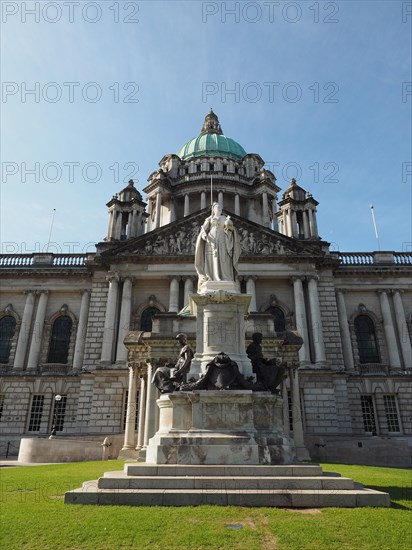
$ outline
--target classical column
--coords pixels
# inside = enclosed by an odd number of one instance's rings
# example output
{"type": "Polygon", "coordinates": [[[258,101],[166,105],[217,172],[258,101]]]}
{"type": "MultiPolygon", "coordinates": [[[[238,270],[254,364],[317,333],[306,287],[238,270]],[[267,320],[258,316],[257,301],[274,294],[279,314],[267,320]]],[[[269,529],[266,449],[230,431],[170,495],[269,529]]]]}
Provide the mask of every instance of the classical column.
{"type": "Polygon", "coordinates": [[[269,209],[268,196],[266,191],[262,191],[262,222],[264,226],[269,227],[270,227],[269,209]]]}
{"type": "Polygon", "coordinates": [[[113,229],[114,223],[113,217],[114,219],[114,212],[113,210],[109,210],[109,220],[108,235],[108,239],[111,239],[113,235],[113,229]]]}
{"type": "Polygon", "coordinates": [[[90,290],[86,289],[81,291],[82,296],[80,309],[79,320],[76,336],[74,353],[73,360],[73,370],[80,370],[82,366],[83,362],[85,345],[87,328],[89,308],[90,302],[90,290]]]}
{"type": "Polygon", "coordinates": [[[113,274],[106,277],[109,282],[109,287],[107,300],[105,321],[102,345],[101,361],[107,363],[111,363],[112,361],[113,346],[116,326],[116,316],[118,293],[118,284],[119,278],[117,274],[113,274]]]}
{"type": "Polygon", "coordinates": [[[146,232],[148,232],[152,230],[152,220],[153,206],[153,202],[150,198],[148,201],[148,216],[146,220],[146,232]]]}
{"type": "Polygon", "coordinates": [[[293,437],[295,444],[297,461],[303,461],[310,460],[309,454],[304,442],[302,415],[300,400],[300,396],[298,372],[298,368],[289,368],[289,374],[291,386],[292,402],[293,437]]]}
{"type": "Polygon", "coordinates": [[[184,216],[188,216],[190,212],[190,202],[189,195],[187,192],[184,196],[184,216]]]}
{"type": "Polygon", "coordinates": [[[293,237],[292,217],[292,213],[290,210],[285,212],[286,230],[286,235],[290,237],[293,237]]]}
{"type": "Polygon", "coordinates": [[[401,368],[401,364],[396,338],[390,307],[387,290],[382,289],[378,291],[382,315],[383,319],[384,329],[386,340],[387,349],[389,358],[390,366],[394,368],[401,368]]]}
{"type": "Polygon", "coordinates": [[[137,439],[137,443],[136,450],[142,449],[144,444],[144,431],[145,423],[146,403],[147,381],[147,368],[145,367],[140,373],[140,379],[139,402],[138,430],[137,439]]]}
{"type": "Polygon", "coordinates": [[[173,197],[169,197],[170,218],[170,222],[172,222],[176,220],[176,205],[175,200],[173,197]]]}
{"type": "Polygon", "coordinates": [[[116,224],[115,233],[114,238],[119,239],[121,238],[122,232],[122,221],[123,215],[121,211],[117,211],[116,224]]]}
{"type": "Polygon", "coordinates": [[[404,365],[405,370],[411,369],[412,365],[412,352],[410,339],[401,295],[403,292],[403,290],[393,290],[393,296],[394,306],[396,321],[401,349],[404,365]]]}
{"type": "Polygon", "coordinates": [[[294,296],[295,309],[296,327],[303,339],[303,343],[299,351],[299,360],[301,365],[305,366],[310,363],[309,350],[309,339],[308,334],[306,312],[302,281],[302,277],[292,277],[294,296]]]}
{"type": "Polygon", "coordinates": [[[123,289],[119,324],[117,348],[116,353],[116,362],[125,362],[127,358],[127,350],[123,342],[124,339],[130,329],[130,323],[132,304],[132,293],[133,287],[132,278],[126,276],[123,283],[123,289]]]}
{"type": "Polygon", "coordinates": [[[223,202],[224,200],[223,193],[224,192],[220,191],[218,193],[218,202],[223,209],[223,202]]]}
{"type": "Polygon", "coordinates": [[[157,403],[156,404],[157,396],[157,388],[151,383],[152,377],[152,365],[148,362],[147,369],[147,381],[146,404],[145,424],[144,431],[144,439],[143,448],[147,447],[148,442],[150,438],[154,436],[155,430],[156,415],[157,403]]]}
{"type": "Polygon", "coordinates": [[[48,291],[40,291],[40,296],[37,308],[33,333],[31,343],[29,354],[27,369],[29,370],[33,370],[37,369],[41,348],[44,325],[45,320],[48,297],[48,291]]]}
{"type": "Polygon", "coordinates": [[[13,368],[17,370],[22,370],[24,367],[25,358],[30,331],[34,307],[35,291],[31,290],[27,290],[23,292],[26,294],[26,300],[17,344],[13,368]]]}
{"type": "Polygon", "coordinates": [[[306,239],[310,238],[310,232],[309,221],[308,212],[309,211],[305,210],[302,212],[303,218],[303,224],[304,238],[306,239]]]}
{"type": "Polygon", "coordinates": [[[320,366],[324,365],[326,361],[325,349],[323,335],[323,330],[321,318],[317,281],[317,276],[308,276],[308,288],[311,323],[312,336],[315,354],[315,362],[320,366]]]}
{"type": "Polygon", "coordinates": [[[309,220],[310,232],[312,237],[317,237],[318,235],[317,225],[316,220],[315,212],[313,209],[309,209],[308,212],[309,216],[309,220]]]}
{"type": "Polygon", "coordinates": [[[179,281],[178,277],[170,277],[170,285],[169,308],[169,312],[172,312],[177,313],[179,310],[179,281]]]}
{"type": "Polygon", "coordinates": [[[337,301],[337,306],[340,329],[341,334],[343,355],[345,368],[349,370],[354,370],[354,364],[353,353],[350,334],[346,308],[344,296],[344,290],[338,289],[336,293],[337,301]]]}
{"type": "Polygon", "coordinates": [[[184,303],[183,305],[185,306],[189,304],[189,295],[193,293],[193,277],[189,276],[185,278],[184,285],[184,303]]]}
{"type": "Polygon", "coordinates": [[[160,227],[161,219],[161,211],[162,197],[160,192],[158,192],[156,196],[156,201],[155,220],[155,228],[159,228],[160,227]]]}
{"type": "Polygon", "coordinates": [[[255,276],[247,276],[246,285],[246,293],[252,295],[249,307],[249,312],[255,312],[257,311],[256,298],[256,289],[255,282],[257,277],[255,276]]]}
{"type": "Polygon", "coordinates": [[[134,362],[128,362],[129,374],[128,395],[126,417],[124,441],[122,450],[135,449],[136,430],[135,429],[136,407],[137,380],[138,370],[138,363],[134,362]]]}
{"type": "Polygon", "coordinates": [[[279,227],[277,215],[277,204],[276,199],[275,197],[272,201],[272,206],[273,224],[273,229],[278,232],[279,232],[279,227]]]}
{"type": "Polygon", "coordinates": [[[298,237],[298,231],[297,220],[296,211],[292,211],[291,215],[292,233],[291,237],[298,237]]]}
{"type": "Polygon", "coordinates": [[[279,227],[279,232],[284,235],[285,235],[285,230],[284,221],[283,217],[278,221],[279,227]]]}
{"type": "Polygon", "coordinates": [[[206,208],[206,192],[202,191],[201,194],[201,199],[200,208],[202,209],[206,208]]]}
{"type": "Polygon", "coordinates": [[[236,193],[234,197],[234,202],[235,214],[239,216],[240,216],[240,197],[238,193],[236,193]]]}

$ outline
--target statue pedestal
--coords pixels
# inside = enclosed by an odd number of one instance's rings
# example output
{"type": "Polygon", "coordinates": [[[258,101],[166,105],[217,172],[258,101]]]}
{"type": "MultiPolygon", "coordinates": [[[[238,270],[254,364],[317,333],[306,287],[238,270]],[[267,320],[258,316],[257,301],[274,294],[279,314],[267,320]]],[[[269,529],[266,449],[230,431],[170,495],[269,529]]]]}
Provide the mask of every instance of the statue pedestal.
{"type": "MultiPolygon", "coordinates": [[[[208,285],[220,289],[200,294],[193,294],[189,296],[189,305],[192,314],[196,316],[196,352],[187,379],[193,378],[198,379],[206,370],[206,365],[212,361],[220,352],[226,353],[231,359],[237,363],[241,374],[246,378],[254,376],[251,363],[245,352],[245,319],[252,295],[221,289],[224,282],[214,282],[208,281],[208,285]]],[[[235,283],[226,282],[231,286],[235,283]]]]}
{"type": "Polygon", "coordinates": [[[283,399],[268,392],[253,392],[249,390],[229,390],[213,391],[201,390],[162,395],[157,402],[160,410],[159,429],[155,436],[149,440],[145,462],[156,464],[246,464],[250,465],[267,464],[292,464],[295,460],[295,451],[293,441],[284,434],[282,418],[283,399]]]}

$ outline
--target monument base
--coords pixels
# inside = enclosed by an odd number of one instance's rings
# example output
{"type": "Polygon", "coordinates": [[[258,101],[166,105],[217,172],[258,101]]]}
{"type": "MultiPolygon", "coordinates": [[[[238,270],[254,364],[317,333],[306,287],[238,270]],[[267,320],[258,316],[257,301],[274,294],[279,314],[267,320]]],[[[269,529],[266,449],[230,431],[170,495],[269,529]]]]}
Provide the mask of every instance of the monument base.
{"type": "MultiPolygon", "coordinates": [[[[212,361],[219,353],[224,352],[238,365],[240,373],[246,378],[251,377],[255,379],[250,361],[245,352],[245,319],[252,295],[238,293],[220,289],[200,294],[189,295],[189,303],[192,314],[196,316],[196,352],[187,379],[193,378],[198,379],[206,370],[206,365],[212,361]]],[[[223,285],[221,281],[213,284],[223,285]]],[[[213,281],[207,284],[212,285],[213,281]]]]}
{"type": "Polygon", "coordinates": [[[165,394],[157,401],[160,410],[159,429],[155,436],[149,440],[145,462],[155,464],[173,464],[212,465],[235,464],[244,465],[275,464],[291,464],[296,460],[293,440],[284,434],[282,419],[283,402],[281,398],[266,392],[253,392],[249,390],[200,391],[171,393],[165,394]]]}

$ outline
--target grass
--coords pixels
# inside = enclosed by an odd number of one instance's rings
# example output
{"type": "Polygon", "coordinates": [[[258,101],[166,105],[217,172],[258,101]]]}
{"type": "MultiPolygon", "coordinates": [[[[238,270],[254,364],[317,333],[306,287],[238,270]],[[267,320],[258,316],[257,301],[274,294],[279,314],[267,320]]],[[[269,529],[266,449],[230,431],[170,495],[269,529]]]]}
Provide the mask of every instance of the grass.
{"type": "Polygon", "coordinates": [[[411,472],[408,470],[335,464],[323,464],[324,470],[338,472],[370,487],[390,492],[392,500],[392,508],[326,509],[297,511],[271,508],[247,508],[206,506],[177,508],[163,507],[93,506],[66,505],[62,502],[65,491],[81,486],[83,481],[95,479],[105,471],[122,469],[123,461],[109,461],[1,469],[0,546],[2,550],[39,549],[103,550],[128,548],[158,550],[186,549],[271,550],[297,550],[316,549],[339,550],[354,549],[399,550],[412,548],[410,513],[411,507],[411,472]]]}

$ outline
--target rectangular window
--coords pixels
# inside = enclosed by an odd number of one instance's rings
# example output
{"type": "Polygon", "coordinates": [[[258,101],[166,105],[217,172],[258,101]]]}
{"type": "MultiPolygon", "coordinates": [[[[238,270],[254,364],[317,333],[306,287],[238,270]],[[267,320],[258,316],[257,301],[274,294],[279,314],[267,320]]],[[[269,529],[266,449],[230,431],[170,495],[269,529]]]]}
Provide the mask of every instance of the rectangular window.
{"type": "Polygon", "coordinates": [[[377,435],[375,409],[372,395],[361,395],[361,404],[362,412],[364,427],[364,431],[373,435],[377,435]]]}
{"type": "Polygon", "coordinates": [[[214,171],[214,163],[210,163],[209,165],[209,169],[210,171],[214,171]]]}
{"type": "Polygon", "coordinates": [[[227,165],[224,164],[223,167],[223,172],[225,172],[226,174],[227,170],[227,165]]]}
{"type": "Polygon", "coordinates": [[[57,432],[62,431],[64,427],[65,413],[66,411],[67,395],[60,395],[61,399],[57,401],[55,395],[54,402],[53,412],[52,419],[52,430],[55,430],[57,432]]]}
{"type": "Polygon", "coordinates": [[[383,395],[384,401],[385,411],[388,427],[388,432],[401,432],[400,427],[399,418],[395,395],[383,395]]]}
{"type": "Polygon", "coordinates": [[[196,165],[196,170],[198,173],[201,172],[201,165],[199,164],[196,165]]]}
{"type": "Polygon", "coordinates": [[[33,395],[32,400],[30,415],[28,430],[30,432],[36,432],[40,430],[40,426],[43,412],[44,399],[44,395],[33,395]]]}
{"type": "MultiPolygon", "coordinates": [[[[124,431],[126,427],[127,413],[128,391],[129,390],[125,390],[124,401],[123,409],[123,413],[122,430],[124,431]]],[[[135,408],[135,428],[137,431],[138,423],[139,400],[139,393],[138,391],[136,395],[135,408]]]]}
{"type": "Polygon", "coordinates": [[[2,417],[3,412],[5,396],[5,394],[0,394],[0,422],[2,417]]]}

